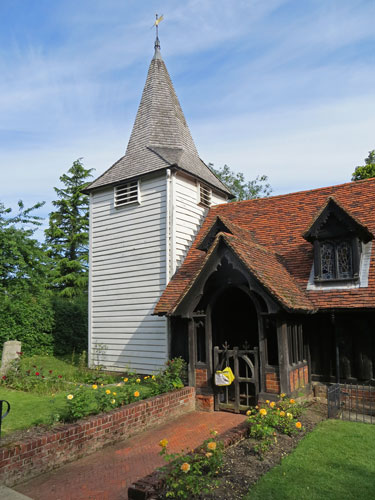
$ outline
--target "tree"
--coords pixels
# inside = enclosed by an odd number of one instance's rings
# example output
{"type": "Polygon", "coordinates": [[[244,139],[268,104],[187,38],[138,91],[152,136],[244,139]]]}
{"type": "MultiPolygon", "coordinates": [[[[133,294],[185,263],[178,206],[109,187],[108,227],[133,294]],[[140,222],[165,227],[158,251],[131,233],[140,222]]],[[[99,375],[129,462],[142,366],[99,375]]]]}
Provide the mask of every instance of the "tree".
{"type": "Polygon", "coordinates": [[[41,207],[44,203],[38,203],[26,210],[21,200],[18,204],[19,210],[17,215],[11,216],[11,210],[0,203],[0,343],[9,340],[18,340],[22,342],[22,349],[27,353],[52,351],[52,338],[50,334],[53,326],[53,315],[50,300],[50,293],[47,288],[47,282],[46,273],[49,263],[43,247],[33,236],[40,223],[41,218],[33,214],[33,211],[41,207]]]}
{"type": "Polygon", "coordinates": [[[231,201],[240,201],[250,199],[259,198],[265,196],[269,196],[272,191],[271,185],[267,183],[268,179],[267,175],[257,176],[254,180],[246,181],[243,173],[238,172],[236,173],[229,168],[227,164],[222,167],[223,168],[215,169],[212,163],[208,165],[215,174],[231,191],[236,198],[231,201]]]}
{"type": "Polygon", "coordinates": [[[365,165],[363,166],[357,166],[353,174],[352,175],[352,181],[356,181],[358,180],[371,178],[375,177],[375,150],[370,150],[368,156],[364,161],[365,161],[365,165]]]}
{"type": "Polygon", "coordinates": [[[65,187],[54,189],[59,199],[52,202],[56,210],[49,214],[49,227],[45,230],[46,242],[48,246],[48,254],[54,261],[54,265],[51,271],[52,285],[62,296],[73,297],[87,290],[88,276],[88,254],[89,202],[89,197],[81,192],[88,185],[93,169],[85,169],[79,158],[73,164],[66,174],[61,175],[60,180],[65,187]]]}

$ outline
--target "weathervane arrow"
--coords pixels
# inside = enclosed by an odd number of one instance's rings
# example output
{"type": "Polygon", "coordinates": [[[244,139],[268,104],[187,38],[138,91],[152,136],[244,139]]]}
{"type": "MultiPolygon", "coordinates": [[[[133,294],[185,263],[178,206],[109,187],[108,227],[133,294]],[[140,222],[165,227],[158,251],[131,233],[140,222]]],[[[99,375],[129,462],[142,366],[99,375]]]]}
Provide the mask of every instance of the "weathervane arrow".
{"type": "Polygon", "coordinates": [[[156,19],[154,24],[153,27],[155,26],[156,28],[156,36],[155,45],[155,49],[158,48],[160,49],[160,42],[158,36],[158,28],[160,23],[164,18],[162,14],[159,18],[158,14],[156,14],[156,19]]]}

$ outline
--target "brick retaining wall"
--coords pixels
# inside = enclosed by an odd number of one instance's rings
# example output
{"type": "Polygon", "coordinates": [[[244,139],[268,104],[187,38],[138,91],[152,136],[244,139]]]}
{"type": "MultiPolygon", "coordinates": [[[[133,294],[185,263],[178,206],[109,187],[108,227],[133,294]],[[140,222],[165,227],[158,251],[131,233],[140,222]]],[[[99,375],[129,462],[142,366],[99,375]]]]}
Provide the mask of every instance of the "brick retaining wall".
{"type": "Polygon", "coordinates": [[[0,482],[8,486],[12,486],[98,450],[108,444],[112,444],[120,439],[125,439],[148,428],[165,422],[170,419],[195,409],[195,389],[190,386],[179,390],[134,403],[107,413],[90,417],[72,424],[62,425],[35,438],[26,439],[0,448],[0,482]]]}

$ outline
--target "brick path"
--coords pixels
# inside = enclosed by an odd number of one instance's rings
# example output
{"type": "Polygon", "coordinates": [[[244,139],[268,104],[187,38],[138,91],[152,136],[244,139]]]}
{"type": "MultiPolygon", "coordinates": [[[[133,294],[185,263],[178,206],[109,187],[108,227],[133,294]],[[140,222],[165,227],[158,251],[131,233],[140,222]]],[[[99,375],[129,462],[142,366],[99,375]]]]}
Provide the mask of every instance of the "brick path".
{"type": "Polygon", "coordinates": [[[42,475],[14,488],[17,491],[35,500],[127,500],[127,489],[130,484],[148,474],[165,463],[159,455],[160,448],[158,444],[160,440],[166,438],[168,442],[168,450],[175,452],[185,449],[193,449],[198,446],[209,437],[209,430],[214,429],[221,433],[243,422],[245,416],[222,412],[192,412],[174,420],[114,445],[109,446],[88,456],[66,465],[56,470],[42,475]]]}

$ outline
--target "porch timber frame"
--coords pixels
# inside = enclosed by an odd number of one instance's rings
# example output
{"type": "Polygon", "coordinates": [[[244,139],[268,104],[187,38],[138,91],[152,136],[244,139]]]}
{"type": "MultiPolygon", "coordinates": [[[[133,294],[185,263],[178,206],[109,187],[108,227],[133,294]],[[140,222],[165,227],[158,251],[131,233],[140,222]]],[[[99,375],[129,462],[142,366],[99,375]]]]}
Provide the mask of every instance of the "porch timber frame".
{"type": "MultiPolygon", "coordinates": [[[[196,369],[202,369],[207,370],[207,380],[211,382],[214,370],[213,361],[212,310],[216,300],[227,287],[232,286],[240,289],[247,294],[256,309],[258,324],[258,347],[260,372],[259,377],[259,396],[265,395],[272,398],[272,394],[266,390],[266,374],[274,373],[279,377],[280,391],[289,394],[295,392],[291,384],[291,372],[310,365],[309,360],[305,359],[298,364],[291,364],[290,360],[288,340],[288,327],[301,324],[298,315],[288,314],[276,300],[271,296],[225,243],[221,242],[215,249],[192,285],[176,308],[173,316],[184,318],[188,320],[188,342],[189,362],[188,373],[190,385],[197,386],[196,369]],[[264,322],[267,317],[276,318],[276,326],[278,366],[267,365],[267,341],[265,333],[264,322]],[[220,281],[220,286],[212,293],[207,295],[205,288],[209,278],[223,266],[224,261],[235,271],[239,272],[243,279],[242,283],[238,283],[229,276],[220,281]],[[197,334],[195,324],[199,317],[205,322],[205,343],[206,359],[204,363],[197,360],[197,334]],[[201,303],[203,298],[204,308],[197,310],[201,303]]],[[[212,388],[209,384],[206,388],[197,388],[197,393],[206,394],[212,394],[212,388]]]]}

